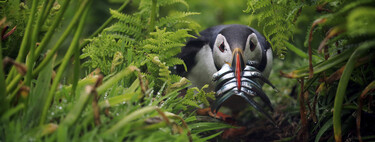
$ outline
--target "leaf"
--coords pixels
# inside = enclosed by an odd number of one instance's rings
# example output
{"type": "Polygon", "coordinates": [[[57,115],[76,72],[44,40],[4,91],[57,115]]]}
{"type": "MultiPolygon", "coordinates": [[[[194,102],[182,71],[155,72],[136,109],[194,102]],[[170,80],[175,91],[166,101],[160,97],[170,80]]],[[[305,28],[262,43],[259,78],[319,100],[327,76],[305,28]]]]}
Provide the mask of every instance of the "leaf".
{"type": "Polygon", "coordinates": [[[326,122],[319,130],[315,138],[315,142],[319,142],[319,141],[321,137],[325,132],[331,128],[332,128],[333,123],[333,119],[332,118],[327,121],[326,122]]]}
{"type": "Polygon", "coordinates": [[[201,108],[197,103],[197,102],[187,99],[186,98],[183,102],[183,104],[189,105],[197,108],[201,108]]]}
{"type": "MultiPolygon", "coordinates": [[[[304,52],[300,49],[296,47],[290,43],[286,41],[284,41],[284,43],[288,49],[296,54],[301,57],[305,59],[308,59],[308,54],[304,52]]],[[[321,61],[322,61],[318,56],[314,55],[312,55],[313,63],[315,64],[321,61]]]]}
{"type": "Polygon", "coordinates": [[[209,136],[199,139],[198,142],[204,142],[216,137],[223,133],[223,131],[219,131],[221,132],[218,132],[209,136]]]}
{"type": "Polygon", "coordinates": [[[152,106],[148,106],[140,109],[127,115],[118,122],[113,126],[108,129],[108,130],[104,132],[104,135],[108,135],[113,133],[119,130],[123,127],[128,123],[131,121],[136,119],[147,113],[149,113],[156,110],[156,107],[152,106]]]}
{"type": "Polygon", "coordinates": [[[6,111],[1,117],[0,121],[9,121],[10,117],[14,115],[18,112],[25,108],[25,104],[22,103],[18,105],[17,106],[6,111]]]}

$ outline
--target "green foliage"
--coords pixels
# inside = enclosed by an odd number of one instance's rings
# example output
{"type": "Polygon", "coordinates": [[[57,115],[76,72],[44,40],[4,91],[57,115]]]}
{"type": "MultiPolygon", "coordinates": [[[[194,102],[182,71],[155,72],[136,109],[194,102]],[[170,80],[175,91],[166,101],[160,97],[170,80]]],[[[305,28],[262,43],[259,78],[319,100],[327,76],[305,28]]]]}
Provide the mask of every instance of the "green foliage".
{"type": "MultiPolygon", "coordinates": [[[[105,29],[98,37],[94,37],[89,45],[83,49],[83,53],[80,58],[89,58],[89,60],[82,65],[92,68],[100,68],[104,74],[108,74],[113,73],[110,71],[112,64],[112,60],[116,52],[119,52],[123,55],[131,55],[124,59],[122,66],[117,66],[116,71],[131,64],[134,64],[138,66],[146,64],[149,73],[153,73],[152,77],[160,73],[158,71],[159,69],[151,62],[157,55],[161,63],[165,63],[168,68],[178,64],[183,64],[183,61],[175,57],[180,51],[180,47],[182,47],[188,37],[192,37],[188,32],[193,30],[194,32],[198,26],[197,24],[185,18],[188,16],[199,14],[192,12],[176,12],[163,17],[152,19],[150,18],[152,6],[152,1],[141,1],[139,8],[139,11],[129,15],[121,13],[115,10],[110,10],[113,17],[118,20],[117,22],[105,29]],[[145,25],[150,25],[152,21],[156,21],[154,26],[150,32],[146,31],[150,28],[145,25]],[[110,47],[108,48],[101,48],[103,47],[110,47]]],[[[175,1],[167,0],[165,1],[158,1],[156,5],[157,8],[174,4],[182,4],[187,5],[185,1],[175,1]]]]}
{"type": "Polygon", "coordinates": [[[201,28],[193,19],[198,13],[180,9],[209,10],[200,18],[207,22],[201,22],[203,27],[211,26],[215,23],[247,23],[264,34],[280,58],[285,54],[287,48],[293,52],[284,62],[276,60],[270,79],[282,93],[277,95],[269,85],[264,88],[275,106],[275,114],[280,129],[288,132],[279,133],[256,113],[240,113],[245,122],[251,122],[247,135],[239,138],[245,141],[251,141],[253,136],[266,138],[257,140],[277,140],[316,141],[351,140],[373,140],[374,134],[372,118],[374,107],[373,92],[375,76],[374,56],[375,10],[373,0],[348,1],[344,0],[304,1],[247,0],[247,15],[238,15],[242,10],[239,5],[246,6],[240,1],[193,1],[188,3],[183,0],[139,0],[128,6],[129,1],[111,0],[124,2],[118,10],[108,10],[111,17],[86,40],[80,44],[82,28],[92,0],[73,1],[69,0],[61,1],[61,5],[50,0],[28,1],[7,0],[0,2],[0,18],[6,17],[6,22],[0,21],[0,27],[8,26],[12,28],[17,25],[16,31],[0,43],[2,56],[19,57],[16,61],[0,58],[0,64],[7,63],[0,74],[0,141],[190,141],[206,141],[219,136],[223,129],[232,127],[212,118],[208,120],[202,116],[196,116],[195,110],[203,105],[209,105],[209,100],[214,98],[213,92],[204,92],[204,88],[188,88],[184,97],[179,94],[190,85],[187,79],[171,74],[172,66],[184,63],[176,57],[187,38],[189,38],[201,28]],[[282,75],[292,78],[305,79],[302,90],[299,108],[293,94],[296,80],[279,79],[279,69],[287,70],[291,68],[298,68],[293,71],[282,75]],[[313,78],[308,78],[310,70],[306,63],[311,56],[313,78]],[[80,56],[86,68],[77,67],[79,61],[76,55],[80,56]],[[75,65],[75,71],[67,71],[72,60],[75,65]],[[312,56],[305,52],[306,47],[312,47],[312,56]],[[355,130],[356,122],[361,121],[359,130],[355,130]],[[61,33],[55,31],[57,27],[64,28],[61,33]],[[68,76],[78,77],[71,81],[68,76]],[[299,122],[301,117],[307,120],[299,122]],[[65,58],[55,57],[56,54],[65,58]],[[66,15],[72,15],[72,20],[66,15]],[[64,46],[68,51],[64,53],[64,46]],[[83,53],[78,52],[81,47],[83,53]],[[188,5],[192,3],[200,5],[188,5]],[[34,43],[40,43],[38,47],[34,43]],[[28,77],[24,77],[25,71],[28,77]]]}
{"type": "Polygon", "coordinates": [[[208,85],[205,85],[199,90],[197,87],[191,88],[188,90],[184,98],[185,99],[190,101],[185,101],[186,104],[193,106],[199,106],[196,104],[201,103],[205,104],[203,105],[209,106],[209,101],[206,99],[209,98],[214,100],[215,99],[214,92],[207,93],[203,90],[206,88],[208,88],[208,85]]]}
{"type": "MultiPolygon", "coordinates": [[[[157,28],[155,32],[150,33],[150,37],[142,42],[138,51],[137,49],[139,55],[146,55],[147,57],[145,61],[147,66],[148,72],[153,76],[160,76],[162,81],[170,81],[177,82],[176,77],[171,78],[169,75],[170,74],[169,67],[180,64],[185,64],[182,60],[176,57],[177,54],[181,52],[181,47],[184,46],[184,43],[187,38],[192,36],[188,34],[188,30],[184,29],[180,29],[174,32],[166,32],[166,29],[160,30],[157,28]]],[[[142,59],[140,56],[138,59],[142,59]]]]}
{"type": "MultiPolygon", "coordinates": [[[[375,102],[369,99],[366,104],[358,103],[366,100],[365,87],[369,85],[375,78],[373,60],[374,62],[374,46],[375,34],[371,27],[375,27],[374,14],[374,0],[360,1],[343,2],[330,8],[334,10],[332,13],[318,15],[311,28],[313,33],[306,33],[305,45],[315,42],[320,42],[319,48],[311,47],[320,51],[308,56],[324,57],[326,59],[313,64],[313,72],[308,71],[312,69],[307,66],[283,75],[287,77],[304,79],[312,72],[314,77],[308,78],[304,85],[303,92],[315,95],[309,95],[304,105],[309,106],[307,110],[301,110],[301,114],[304,113],[308,114],[306,117],[313,121],[302,122],[302,135],[316,134],[315,141],[324,140],[334,140],[339,141],[356,138],[354,139],[364,140],[367,136],[372,137],[374,134],[370,125],[373,125],[372,121],[368,119],[368,115],[373,115],[372,109],[375,102]],[[325,38],[322,40],[311,40],[310,34],[319,34],[325,38]],[[356,136],[351,136],[351,131],[357,127],[356,136]],[[315,122],[310,130],[306,128],[311,122],[315,122]],[[365,111],[366,115],[357,115],[362,113],[365,111]],[[329,138],[322,139],[324,136],[329,136],[329,138]],[[333,130],[334,137],[330,134],[333,130]],[[325,50],[322,54],[318,52],[325,50]],[[354,117],[350,114],[356,114],[354,117]],[[358,122],[362,123],[359,126],[358,122]]],[[[301,55],[307,55],[307,52],[301,55]]],[[[301,93],[300,97],[304,97],[301,93]]]]}
{"type": "MultiPolygon", "coordinates": [[[[169,69],[175,65],[185,63],[176,57],[187,38],[192,37],[189,32],[193,32],[200,26],[185,17],[198,14],[193,12],[175,12],[161,17],[158,9],[164,6],[178,4],[188,5],[185,1],[181,0],[141,1],[138,11],[131,14],[125,14],[115,10],[110,10],[111,15],[116,21],[106,28],[98,35],[88,40],[89,44],[79,42],[91,2],[90,0],[74,1],[80,7],[73,10],[73,18],[68,24],[62,35],[55,34],[54,29],[49,27],[50,22],[55,27],[63,18],[64,12],[69,6],[69,0],[65,1],[60,10],[53,11],[52,1],[43,0],[39,1],[33,1],[33,14],[17,19],[28,21],[29,25],[25,31],[30,31],[29,35],[39,35],[38,38],[22,33],[26,47],[31,49],[24,52],[28,56],[27,60],[7,61],[13,63],[15,67],[13,75],[0,72],[1,77],[5,76],[8,81],[1,79],[1,87],[5,93],[1,93],[0,129],[5,131],[0,131],[0,141],[133,141],[205,141],[217,136],[222,132],[206,133],[207,131],[227,128],[231,126],[219,122],[203,123],[195,116],[194,110],[207,101],[206,97],[214,98],[212,93],[206,93],[201,89],[197,95],[191,94],[185,97],[181,97],[179,92],[190,85],[186,78],[182,78],[176,75],[172,75],[169,69]],[[78,56],[80,47],[84,47],[83,52],[80,57],[87,60],[83,64],[91,69],[100,68],[105,77],[95,71],[82,78],[73,80],[73,83],[62,82],[64,73],[74,54],[75,69],[73,73],[75,77],[79,77],[80,71],[78,56]],[[58,52],[65,57],[60,61],[56,59],[57,51],[68,36],[74,32],[74,35],[67,52],[58,52]],[[52,36],[59,36],[58,41],[51,48],[48,44],[52,36]],[[29,78],[24,78],[15,70],[27,72],[29,78]],[[46,52],[46,56],[38,57],[44,49],[52,49],[46,52]],[[41,42],[40,46],[36,49],[33,42],[41,42]],[[54,19],[55,11],[59,15],[54,19]],[[28,69],[25,68],[24,64],[28,64],[28,69]],[[38,13],[45,13],[46,17],[38,13]],[[56,75],[52,73],[57,69],[56,75]],[[196,101],[193,106],[192,101],[196,101]]],[[[0,45],[8,49],[13,37],[5,43],[1,41],[0,45]]],[[[189,93],[196,89],[189,89],[189,93]]],[[[125,0],[123,7],[127,4],[125,0]]]]}
{"type": "Polygon", "coordinates": [[[7,22],[6,25],[2,25],[1,28],[2,30],[5,26],[9,26],[9,30],[7,32],[11,29],[16,26],[16,30],[19,31],[14,33],[6,40],[2,42],[3,46],[3,53],[5,56],[16,57],[17,55],[18,49],[16,48],[10,48],[13,47],[18,47],[20,46],[20,42],[18,42],[22,40],[22,37],[26,27],[27,20],[26,18],[30,12],[30,10],[26,4],[25,3],[21,3],[17,1],[7,1],[2,3],[0,7],[0,14],[1,18],[5,18],[7,22]]]}
{"type": "Polygon", "coordinates": [[[244,12],[250,13],[257,18],[258,22],[258,26],[261,27],[262,31],[266,38],[270,43],[273,49],[280,58],[284,58],[286,51],[286,46],[283,41],[287,41],[291,39],[295,28],[293,21],[295,19],[299,9],[303,7],[304,3],[299,1],[291,1],[283,0],[279,1],[267,0],[262,1],[254,0],[248,0],[247,4],[248,8],[244,12]]]}
{"type": "MultiPolygon", "coordinates": [[[[0,4],[1,4],[0,9],[0,14],[1,18],[5,18],[6,19],[6,23],[5,24],[1,26],[1,30],[5,26],[9,26],[8,33],[10,29],[11,29],[15,27],[15,32],[9,36],[6,40],[3,41],[3,48],[4,52],[3,53],[4,55],[9,57],[16,58],[18,53],[19,49],[14,47],[19,47],[21,44],[22,38],[23,38],[27,23],[27,18],[29,17],[30,13],[30,7],[31,5],[24,2],[16,1],[2,1],[0,4]]],[[[40,35],[44,35],[48,29],[52,24],[56,17],[56,15],[60,9],[60,7],[59,3],[55,3],[55,4],[51,6],[50,10],[49,15],[44,17],[45,22],[40,28],[40,35]]],[[[36,14],[37,16],[41,14],[42,5],[39,5],[38,10],[36,14]]]]}

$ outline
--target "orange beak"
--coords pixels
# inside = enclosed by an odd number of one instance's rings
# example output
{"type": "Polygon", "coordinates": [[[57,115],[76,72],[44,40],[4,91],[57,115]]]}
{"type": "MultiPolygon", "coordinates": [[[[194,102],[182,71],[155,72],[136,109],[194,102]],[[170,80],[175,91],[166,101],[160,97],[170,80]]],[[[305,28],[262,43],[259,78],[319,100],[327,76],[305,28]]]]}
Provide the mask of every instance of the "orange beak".
{"type": "Polygon", "coordinates": [[[245,63],[243,59],[243,53],[242,49],[238,48],[235,48],[233,51],[232,56],[233,54],[232,61],[232,67],[235,71],[235,75],[237,82],[237,88],[239,92],[241,89],[241,79],[242,73],[245,67],[245,63]]]}

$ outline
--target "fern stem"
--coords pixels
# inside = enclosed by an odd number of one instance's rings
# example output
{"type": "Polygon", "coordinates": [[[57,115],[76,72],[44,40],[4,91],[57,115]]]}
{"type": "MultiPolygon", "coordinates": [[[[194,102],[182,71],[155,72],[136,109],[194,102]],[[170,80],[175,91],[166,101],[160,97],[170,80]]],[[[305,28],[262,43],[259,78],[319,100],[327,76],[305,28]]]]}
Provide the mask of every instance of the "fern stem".
{"type": "MultiPolygon", "coordinates": [[[[22,40],[20,49],[16,59],[16,62],[22,62],[24,59],[26,55],[25,55],[27,51],[27,45],[29,44],[30,36],[32,28],[32,26],[34,19],[35,16],[34,16],[37,10],[37,7],[39,0],[33,0],[31,12],[28,20],[24,35],[22,40]]],[[[9,83],[13,77],[17,73],[14,66],[13,66],[10,71],[6,80],[6,83],[9,83]]]]}
{"type": "MultiPolygon", "coordinates": [[[[110,17],[104,22],[102,26],[97,29],[89,38],[90,39],[96,36],[101,32],[111,23],[114,18],[114,17],[112,14],[111,17],[110,17]]],[[[129,2],[131,2],[131,0],[127,0],[119,7],[121,8],[117,9],[117,11],[121,11],[126,7],[129,2]]],[[[90,41],[86,40],[80,45],[80,49],[81,48],[87,45],[90,41]]]]}
{"type": "Polygon", "coordinates": [[[152,0],[152,2],[151,11],[149,24],[148,31],[151,32],[153,31],[155,27],[156,13],[157,8],[156,3],[157,5],[157,0],[152,0]]]}
{"type": "Polygon", "coordinates": [[[370,48],[374,48],[375,44],[375,41],[370,41],[372,42],[367,42],[360,45],[353,53],[346,64],[345,68],[339,82],[336,93],[335,98],[334,104],[333,121],[334,135],[335,139],[337,142],[341,142],[342,141],[341,134],[342,134],[341,129],[341,113],[343,101],[345,94],[346,89],[353,70],[355,66],[357,59],[366,53],[367,53],[370,48]]]}
{"type": "Polygon", "coordinates": [[[79,48],[78,42],[83,29],[83,28],[88,11],[88,5],[90,5],[91,1],[92,0],[84,0],[81,4],[81,6],[77,13],[77,15],[82,15],[82,17],[80,17],[81,21],[79,23],[77,28],[70,46],[68,50],[63,59],[63,61],[60,66],[54,79],[45,104],[43,108],[42,114],[41,116],[40,125],[43,125],[45,122],[46,117],[48,110],[49,107],[52,101],[54,95],[63,73],[71,57],[75,50],[75,48],[79,48]],[[81,14],[82,12],[83,14],[83,15],[81,14]],[[84,9],[84,13],[83,11],[84,9]]]}

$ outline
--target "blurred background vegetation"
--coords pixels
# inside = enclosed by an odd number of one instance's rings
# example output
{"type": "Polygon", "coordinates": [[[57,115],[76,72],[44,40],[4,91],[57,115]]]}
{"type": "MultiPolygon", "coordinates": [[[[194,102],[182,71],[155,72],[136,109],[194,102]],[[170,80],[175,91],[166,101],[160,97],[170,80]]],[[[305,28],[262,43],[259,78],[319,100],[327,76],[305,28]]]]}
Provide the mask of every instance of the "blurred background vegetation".
{"type": "MultiPolygon", "coordinates": [[[[315,1],[293,0],[207,0],[203,1],[199,0],[85,0],[71,1],[57,26],[51,30],[66,0],[55,0],[47,17],[36,33],[37,37],[26,36],[27,30],[34,35],[33,29],[27,26],[33,11],[33,0],[0,0],[1,29],[3,29],[1,44],[2,54],[1,58],[10,57],[3,60],[5,81],[0,80],[1,100],[0,141],[100,141],[121,141],[125,140],[134,141],[223,141],[221,129],[233,127],[217,120],[195,115],[194,110],[204,103],[211,94],[197,88],[185,97],[179,97],[177,92],[189,85],[185,80],[172,74],[173,66],[181,63],[176,59],[172,60],[188,37],[211,26],[223,24],[241,24],[251,26],[266,36],[273,46],[274,58],[273,70],[269,79],[279,89],[278,93],[266,84],[263,88],[276,109],[272,114],[278,125],[278,129],[252,108],[248,108],[240,113],[239,120],[248,130],[230,140],[239,141],[375,141],[374,118],[375,102],[373,98],[375,85],[374,51],[375,31],[375,0],[319,0],[315,1]],[[26,57],[26,53],[36,53],[27,47],[22,59],[18,59],[24,43],[31,47],[42,43],[49,31],[53,33],[46,45],[41,45],[44,49],[36,58],[29,60],[30,56],[26,57]],[[57,51],[41,70],[36,69],[48,54],[46,49],[51,49],[61,41],[57,51]],[[39,71],[28,76],[26,71],[11,72],[13,65],[18,69],[29,68],[39,71]],[[113,20],[97,35],[93,35],[111,16],[113,20]],[[83,48],[66,57],[71,47],[79,47],[83,48]],[[121,24],[130,29],[117,29],[113,25],[121,24]],[[88,13],[78,11],[83,5],[88,9],[88,13]],[[79,20],[72,24],[77,14],[81,14],[79,20]],[[78,61],[84,63],[79,68],[75,67],[78,61]],[[66,38],[62,38],[67,30],[71,30],[66,38]],[[167,46],[171,47],[162,52],[157,51],[167,46]],[[153,3],[157,3],[157,8],[153,10],[153,3]],[[96,72],[98,68],[102,69],[101,73],[96,72]],[[61,72],[61,77],[54,78],[61,72]],[[155,40],[164,43],[159,45],[155,40]],[[123,8],[117,12],[112,10],[123,8]],[[62,67],[65,61],[67,67],[62,67]],[[84,88],[91,85],[91,89],[84,88]]],[[[34,24],[44,6],[43,3],[51,0],[39,0],[35,7],[34,24]]]]}

